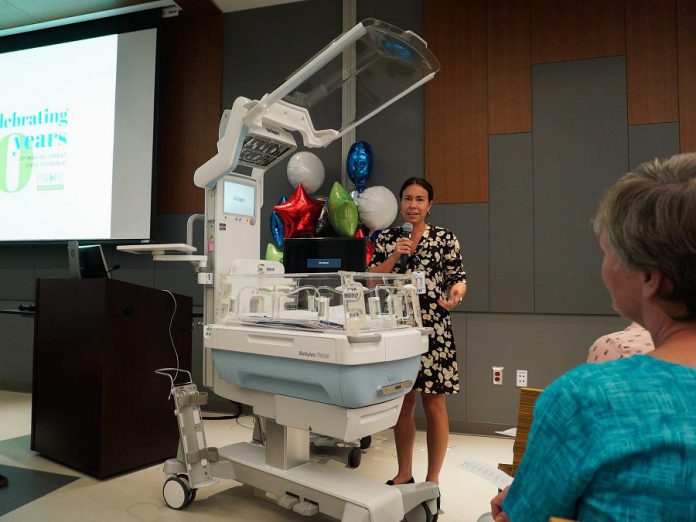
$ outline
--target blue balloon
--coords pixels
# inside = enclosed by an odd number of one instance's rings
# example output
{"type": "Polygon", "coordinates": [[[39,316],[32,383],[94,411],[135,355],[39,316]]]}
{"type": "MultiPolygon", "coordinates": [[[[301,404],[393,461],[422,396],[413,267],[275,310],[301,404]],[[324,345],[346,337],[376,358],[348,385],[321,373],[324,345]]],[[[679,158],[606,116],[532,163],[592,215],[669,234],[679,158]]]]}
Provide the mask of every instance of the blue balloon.
{"type": "Polygon", "coordinates": [[[350,148],[347,157],[347,172],[357,191],[360,193],[364,191],[371,172],[373,159],[371,146],[367,142],[361,141],[356,141],[350,148]]]}
{"type": "MultiPolygon", "coordinates": [[[[278,247],[282,247],[284,238],[284,226],[282,221],[275,211],[273,211],[270,218],[270,226],[272,237],[275,243],[278,247]]],[[[279,199],[277,204],[279,205],[286,202],[287,198],[284,196],[279,199]]]]}

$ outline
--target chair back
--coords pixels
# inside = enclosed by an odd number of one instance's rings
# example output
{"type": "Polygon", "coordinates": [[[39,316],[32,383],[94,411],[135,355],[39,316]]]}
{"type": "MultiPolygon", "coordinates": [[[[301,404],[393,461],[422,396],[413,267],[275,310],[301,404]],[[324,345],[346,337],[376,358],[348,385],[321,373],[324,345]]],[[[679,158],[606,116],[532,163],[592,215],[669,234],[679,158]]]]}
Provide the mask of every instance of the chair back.
{"type": "Polygon", "coordinates": [[[530,430],[533,420],[533,412],[535,403],[542,391],[541,389],[531,388],[521,388],[518,409],[517,430],[515,440],[513,446],[513,456],[512,471],[511,476],[515,475],[520,464],[525,451],[530,430]]]}

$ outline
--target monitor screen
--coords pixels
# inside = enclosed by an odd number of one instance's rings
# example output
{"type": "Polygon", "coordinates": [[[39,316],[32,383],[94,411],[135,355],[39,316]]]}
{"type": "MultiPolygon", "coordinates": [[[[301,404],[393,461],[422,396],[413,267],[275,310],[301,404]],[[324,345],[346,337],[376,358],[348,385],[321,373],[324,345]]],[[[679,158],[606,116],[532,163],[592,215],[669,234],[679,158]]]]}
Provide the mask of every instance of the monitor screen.
{"type": "Polygon", "coordinates": [[[106,262],[101,245],[79,245],[79,256],[80,278],[111,278],[111,274],[106,262]]]}
{"type": "Polygon", "coordinates": [[[224,181],[224,200],[223,209],[225,213],[248,217],[255,217],[255,186],[249,184],[233,181],[224,181]]]}
{"type": "Polygon", "coordinates": [[[366,271],[366,240],[362,238],[286,238],[283,245],[283,262],[286,273],[305,273],[345,271],[362,272],[366,271]]]}

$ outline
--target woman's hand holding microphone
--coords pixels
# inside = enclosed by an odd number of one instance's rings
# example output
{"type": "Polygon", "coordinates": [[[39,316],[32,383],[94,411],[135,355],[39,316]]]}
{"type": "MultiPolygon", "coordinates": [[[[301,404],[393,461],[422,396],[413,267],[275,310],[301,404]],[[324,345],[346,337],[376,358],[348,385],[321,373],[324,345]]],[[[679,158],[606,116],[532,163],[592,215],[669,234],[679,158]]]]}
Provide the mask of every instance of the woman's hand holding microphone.
{"type": "Polygon", "coordinates": [[[392,255],[396,264],[398,265],[402,256],[403,255],[410,256],[412,252],[413,243],[410,237],[404,236],[397,238],[395,249],[392,255]]]}

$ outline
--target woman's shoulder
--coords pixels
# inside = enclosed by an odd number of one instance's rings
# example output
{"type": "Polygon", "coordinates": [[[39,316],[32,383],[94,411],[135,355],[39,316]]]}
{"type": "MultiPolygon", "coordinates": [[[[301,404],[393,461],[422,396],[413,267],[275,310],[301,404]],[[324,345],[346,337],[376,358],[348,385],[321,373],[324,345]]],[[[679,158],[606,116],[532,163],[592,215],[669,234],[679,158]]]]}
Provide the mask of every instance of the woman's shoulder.
{"type": "Polygon", "coordinates": [[[386,228],[381,230],[375,239],[376,242],[380,242],[380,241],[389,243],[394,241],[395,238],[401,235],[401,227],[392,227],[390,228],[386,228]]]}
{"type": "MultiPolygon", "coordinates": [[[[630,357],[599,363],[584,364],[571,370],[551,383],[544,392],[548,396],[561,396],[572,397],[580,403],[611,401],[612,397],[624,396],[629,397],[651,387],[658,389],[669,387],[669,383],[675,381],[675,375],[687,374],[691,376],[696,375],[696,370],[683,366],[664,362],[648,355],[638,354],[630,357]]],[[[696,380],[691,379],[694,383],[694,391],[696,391],[696,380]]]]}
{"type": "Polygon", "coordinates": [[[450,230],[446,228],[436,225],[429,225],[429,229],[430,227],[429,235],[434,238],[445,240],[456,239],[455,234],[450,230]]]}
{"type": "Polygon", "coordinates": [[[382,229],[378,235],[378,237],[381,236],[388,236],[401,235],[402,230],[401,227],[390,227],[388,228],[382,229]]]}

